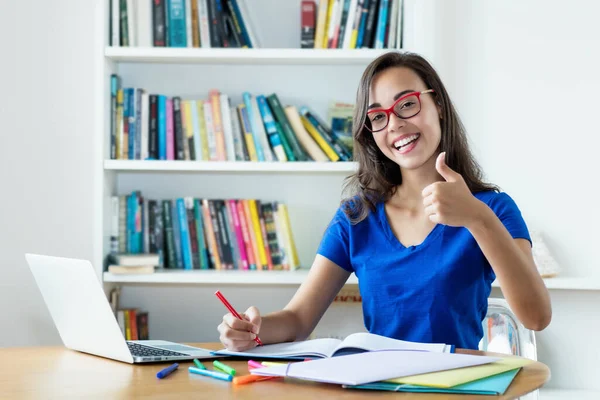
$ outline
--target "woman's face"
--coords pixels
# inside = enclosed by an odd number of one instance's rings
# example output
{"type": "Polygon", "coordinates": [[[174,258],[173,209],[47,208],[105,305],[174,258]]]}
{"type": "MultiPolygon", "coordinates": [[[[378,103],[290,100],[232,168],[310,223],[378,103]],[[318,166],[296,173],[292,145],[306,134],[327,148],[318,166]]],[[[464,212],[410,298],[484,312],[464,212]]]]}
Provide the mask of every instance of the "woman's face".
{"type": "Polygon", "coordinates": [[[372,121],[372,127],[380,127],[385,125],[386,112],[372,112],[376,110],[384,110],[394,106],[395,112],[408,118],[404,119],[400,118],[394,113],[387,113],[387,126],[381,130],[372,134],[377,145],[384,155],[396,163],[403,169],[416,169],[420,167],[437,154],[441,138],[440,116],[438,107],[435,102],[435,93],[420,94],[420,107],[416,96],[405,97],[408,93],[421,92],[429,89],[420,78],[412,69],[403,67],[391,67],[377,74],[372,81],[369,97],[367,118],[372,121]],[[410,116],[417,111],[416,115],[410,116]]]}

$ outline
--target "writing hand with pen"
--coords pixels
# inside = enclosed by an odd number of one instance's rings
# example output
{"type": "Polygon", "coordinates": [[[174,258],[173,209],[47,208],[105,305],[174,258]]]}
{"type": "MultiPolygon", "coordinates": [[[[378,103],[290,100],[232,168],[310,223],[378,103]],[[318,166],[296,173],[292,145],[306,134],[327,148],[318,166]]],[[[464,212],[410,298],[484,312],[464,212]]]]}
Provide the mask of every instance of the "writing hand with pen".
{"type": "Polygon", "coordinates": [[[219,338],[221,342],[228,350],[235,351],[244,351],[263,344],[258,337],[261,324],[261,318],[259,310],[255,307],[250,307],[241,315],[232,307],[219,291],[214,294],[220,299],[230,312],[224,315],[223,320],[217,329],[220,334],[219,338]]]}

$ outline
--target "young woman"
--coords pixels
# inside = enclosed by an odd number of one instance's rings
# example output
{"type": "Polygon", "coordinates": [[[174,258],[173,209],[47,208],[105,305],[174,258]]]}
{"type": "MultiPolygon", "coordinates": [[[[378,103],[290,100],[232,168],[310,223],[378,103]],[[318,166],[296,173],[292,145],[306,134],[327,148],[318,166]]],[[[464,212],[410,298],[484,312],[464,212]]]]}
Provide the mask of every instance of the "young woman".
{"type": "Polygon", "coordinates": [[[353,196],[343,202],[325,232],[307,279],[284,309],[262,317],[256,307],[249,307],[242,321],[227,313],[218,327],[222,344],[230,350],[242,351],[256,346],[254,339],[258,334],[264,344],[306,339],[353,271],[358,278],[363,303],[364,323],[369,332],[403,340],[453,344],[460,348],[476,349],[483,334],[481,323],[487,312],[487,302],[493,280],[497,278],[506,299],[519,320],[529,329],[542,330],[551,322],[551,308],[549,294],[535,267],[527,227],[515,202],[493,185],[483,182],[481,170],[470,152],[463,126],[439,76],[428,62],[416,54],[392,52],[379,57],[368,66],[360,80],[353,122],[354,154],[359,170],[347,182],[353,196]]]}

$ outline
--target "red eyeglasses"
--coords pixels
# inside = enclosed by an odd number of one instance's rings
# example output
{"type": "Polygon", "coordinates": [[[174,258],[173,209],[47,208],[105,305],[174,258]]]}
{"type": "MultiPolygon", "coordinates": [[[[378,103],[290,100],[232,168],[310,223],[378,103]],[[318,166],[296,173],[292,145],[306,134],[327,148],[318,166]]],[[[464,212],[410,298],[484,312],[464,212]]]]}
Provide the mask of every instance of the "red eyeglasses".
{"type": "Polygon", "coordinates": [[[409,93],[401,97],[388,109],[375,109],[367,112],[367,119],[370,123],[370,127],[366,122],[365,127],[372,132],[378,132],[386,128],[389,122],[389,117],[391,113],[402,119],[407,119],[416,116],[421,110],[421,104],[420,95],[434,92],[433,88],[423,91],[409,93]]]}

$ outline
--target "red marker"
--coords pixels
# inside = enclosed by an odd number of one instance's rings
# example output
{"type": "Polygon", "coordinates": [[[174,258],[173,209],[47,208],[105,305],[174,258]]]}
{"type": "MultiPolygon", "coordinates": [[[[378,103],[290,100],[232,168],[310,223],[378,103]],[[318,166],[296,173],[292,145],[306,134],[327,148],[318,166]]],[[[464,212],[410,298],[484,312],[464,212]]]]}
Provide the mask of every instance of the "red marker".
{"type": "MultiPolygon", "coordinates": [[[[232,306],[222,294],[218,289],[215,293],[215,294],[221,301],[226,307],[232,315],[241,320],[244,320],[241,316],[232,306]]],[[[257,335],[254,340],[257,344],[261,346],[263,345],[257,335]]]]}

